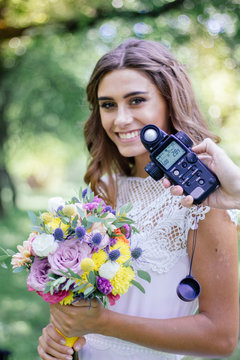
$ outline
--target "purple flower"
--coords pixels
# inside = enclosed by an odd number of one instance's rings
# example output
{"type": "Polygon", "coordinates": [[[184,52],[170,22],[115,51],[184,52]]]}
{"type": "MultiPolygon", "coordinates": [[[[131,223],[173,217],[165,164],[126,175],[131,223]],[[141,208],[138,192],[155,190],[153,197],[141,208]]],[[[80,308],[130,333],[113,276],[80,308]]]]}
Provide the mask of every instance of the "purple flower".
{"type": "Polygon", "coordinates": [[[84,227],[78,226],[77,228],[76,226],[75,232],[78,239],[82,239],[86,233],[86,229],[84,227]]]}
{"type": "Polygon", "coordinates": [[[99,246],[102,240],[102,235],[100,233],[96,233],[92,236],[92,240],[91,238],[93,244],[96,246],[99,246]]]}
{"type": "Polygon", "coordinates": [[[127,239],[130,237],[131,233],[131,227],[127,224],[123,225],[120,229],[121,231],[127,239]]]}
{"type": "Polygon", "coordinates": [[[44,291],[47,282],[49,281],[48,274],[50,267],[50,265],[47,258],[40,259],[39,257],[35,257],[34,261],[31,267],[30,272],[27,279],[27,285],[32,288],[36,291],[44,291]]]}
{"type": "Polygon", "coordinates": [[[64,239],[63,240],[64,233],[62,229],[60,228],[56,228],[53,234],[53,235],[55,239],[56,240],[63,241],[64,239]]]}
{"type": "Polygon", "coordinates": [[[110,238],[110,246],[114,246],[117,242],[117,238],[110,238]]]}
{"type": "Polygon", "coordinates": [[[116,250],[112,250],[109,254],[109,257],[111,261],[114,261],[118,259],[119,258],[121,254],[119,250],[118,249],[114,249],[116,250]]]}
{"type": "Polygon", "coordinates": [[[109,294],[112,290],[112,286],[109,280],[101,277],[97,277],[97,286],[98,290],[104,294],[105,295],[109,294]]]}
{"type": "Polygon", "coordinates": [[[131,254],[132,258],[136,260],[137,259],[142,255],[142,249],[139,247],[137,247],[131,251],[131,254]]]}
{"type": "Polygon", "coordinates": [[[88,189],[86,187],[82,192],[82,198],[84,198],[86,196],[87,192],[88,189]]]}
{"type": "Polygon", "coordinates": [[[116,215],[116,211],[112,209],[112,207],[108,205],[106,205],[103,210],[102,213],[108,212],[114,214],[112,215],[116,215]]]}
{"type": "Polygon", "coordinates": [[[90,203],[83,204],[83,209],[85,209],[91,211],[98,208],[98,207],[101,202],[101,204],[104,208],[106,205],[102,199],[97,197],[96,195],[93,199],[94,200],[90,203]]]}
{"type": "Polygon", "coordinates": [[[55,253],[48,256],[48,259],[51,267],[51,271],[56,274],[62,275],[61,271],[67,272],[69,267],[74,273],[82,274],[83,272],[81,269],[81,263],[82,259],[88,257],[91,252],[91,248],[85,243],[81,243],[75,240],[67,240],[60,244],[55,253]]]}

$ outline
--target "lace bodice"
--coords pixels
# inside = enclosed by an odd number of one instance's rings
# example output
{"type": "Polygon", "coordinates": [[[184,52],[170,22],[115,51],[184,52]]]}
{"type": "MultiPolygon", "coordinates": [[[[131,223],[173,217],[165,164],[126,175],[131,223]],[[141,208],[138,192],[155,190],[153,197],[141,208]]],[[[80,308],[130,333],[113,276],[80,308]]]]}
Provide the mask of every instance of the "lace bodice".
{"type": "Polygon", "coordinates": [[[136,222],[136,226],[140,234],[133,234],[131,241],[131,247],[141,246],[143,250],[140,267],[146,270],[152,270],[160,273],[168,271],[176,262],[180,256],[187,254],[187,239],[189,230],[194,228],[196,214],[198,217],[198,221],[204,218],[206,214],[211,208],[200,206],[199,209],[195,205],[188,209],[181,205],[179,197],[172,196],[169,190],[164,189],[161,181],[157,182],[150,177],[144,178],[123,177],[119,176],[117,180],[118,187],[117,208],[130,201],[133,207],[129,215],[136,222]]]}

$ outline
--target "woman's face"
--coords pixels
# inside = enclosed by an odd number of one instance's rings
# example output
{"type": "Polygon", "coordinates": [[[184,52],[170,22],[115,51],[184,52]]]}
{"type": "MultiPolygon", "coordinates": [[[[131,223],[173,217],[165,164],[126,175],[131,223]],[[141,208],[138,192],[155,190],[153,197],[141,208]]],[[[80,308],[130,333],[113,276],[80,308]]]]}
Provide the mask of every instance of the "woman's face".
{"type": "Polygon", "coordinates": [[[149,162],[149,155],[140,140],[140,132],[143,127],[148,124],[155,124],[166,132],[170,132],[170,125],[167,105],[166,102],[153,82],[149,79],[145,73],[137,70],[129,69],[120,69],[107,73],[100,82],[98,90],[98,98],[101,120],[103,127],[111,140],[115,143],[122,156],[127,157],[135,157],[135,159],[145,163],[149,162]]]}

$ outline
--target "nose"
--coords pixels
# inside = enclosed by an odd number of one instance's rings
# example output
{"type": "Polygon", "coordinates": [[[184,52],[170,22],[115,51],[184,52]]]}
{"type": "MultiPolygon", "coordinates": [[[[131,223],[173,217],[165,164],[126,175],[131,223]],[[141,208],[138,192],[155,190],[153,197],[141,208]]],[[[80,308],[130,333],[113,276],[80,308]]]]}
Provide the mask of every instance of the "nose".
{"type": "Polygon", "coordinates": [[[132,119],[132,116],[131,111],[124,106],[119,106],[118,109],[114,123],[115,127],[118,127],[119,129],[124,128],[131,123],[132,119]]]}

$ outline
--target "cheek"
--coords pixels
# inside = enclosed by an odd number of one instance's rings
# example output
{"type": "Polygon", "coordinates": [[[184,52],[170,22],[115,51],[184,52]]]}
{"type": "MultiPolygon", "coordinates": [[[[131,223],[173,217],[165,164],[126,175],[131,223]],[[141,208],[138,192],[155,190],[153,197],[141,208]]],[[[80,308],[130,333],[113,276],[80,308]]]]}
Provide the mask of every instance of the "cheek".
{"type": "Polygon", "coordinates": [[[102,115],[100,111],[101,122],[103,127],[106,132],[110,132],[108,131],[111,130],[112,124],[113,126],[112,116],[109,114],[102,113],[102,115]]]}

